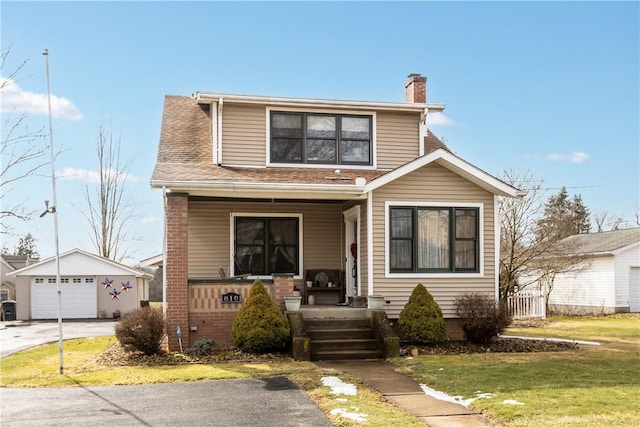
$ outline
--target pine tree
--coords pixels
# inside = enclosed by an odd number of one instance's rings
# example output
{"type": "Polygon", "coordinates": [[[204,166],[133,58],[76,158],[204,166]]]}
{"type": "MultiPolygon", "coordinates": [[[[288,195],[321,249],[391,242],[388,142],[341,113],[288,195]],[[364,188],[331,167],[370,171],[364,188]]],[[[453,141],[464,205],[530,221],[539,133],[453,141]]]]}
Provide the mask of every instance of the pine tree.
{"type": "Polygon", "coordinates": [[[538,221],[538,227],[537,234],[539,239],[550,241],[559,240],[572,235],[588,233],[591,227],[589,216],[590,214],[589,210],[584,204],[579,193],[570,200],[566,187],[563,186],[558,194],[550,197],[544,207],[544,217],[538,221]]]}
{"type": "Polygon", "coordinates": [[[40,256],[37,250],[35,243],[35,238],[29,233],[24,237],[19,239],[19,242],[14,251],[14,255],[26,255],[30,258],[39,258],[40,256]]]}

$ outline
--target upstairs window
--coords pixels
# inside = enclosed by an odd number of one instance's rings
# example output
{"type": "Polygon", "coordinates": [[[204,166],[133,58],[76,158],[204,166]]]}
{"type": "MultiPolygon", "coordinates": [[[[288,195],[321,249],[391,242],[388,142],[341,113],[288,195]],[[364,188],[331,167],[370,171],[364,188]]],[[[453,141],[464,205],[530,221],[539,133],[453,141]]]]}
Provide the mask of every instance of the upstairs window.
{"type": "Polygon", "coordinates": [[[339,165],[371,165],[371,151],[372,117],[354,115],[282,112],[271,112],[270,146],[271,162],[276,163],[293,163],[339,165]]]}
{"type": "Polygon", "coordinates": [[[475,208],[427,207],[403,207],[390,207],[390,227],[389,231],[390,243],[390,272],[479,272],[479,211],[475,208]]]}

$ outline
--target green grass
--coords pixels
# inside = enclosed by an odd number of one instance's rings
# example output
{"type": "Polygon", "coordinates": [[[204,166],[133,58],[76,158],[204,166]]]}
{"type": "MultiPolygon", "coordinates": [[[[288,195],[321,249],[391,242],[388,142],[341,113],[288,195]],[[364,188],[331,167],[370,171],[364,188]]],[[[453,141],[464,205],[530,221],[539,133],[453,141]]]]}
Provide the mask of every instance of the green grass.
{"type": "Polygon", "coordinates": [[[274,361],[255,363],[232,362],[203,364],[195,363],[154,366],[106,366],[95,363],[96,357],[117,341],[114,336],[66,340],[63,347],[64,361],[64,375],[58,373],[59,363],[57,343],[22,351],[0,360],[0,386],[5,387],[38,387],[116,385],[255,378],[286,376],[307,393],[336,426],[344,427],[359,426],[363,424],[339,415],[331,415],[333,409],[345,409],[350,413],[368,414],[366,426],[381,427],[396,425],[418,427],[424,424],[390,404],[378,393],[370,389],[357,378],[321,368],[310,362],[294,362],[286,358],[274,361]],[[330,389],[321,383],[322,376],[339,376],[344,382],[356,384],[358,391],[356,396],[333,396],[330,389]]]}
{"type": "Polygon", "coordinates": [[[638,369],[640,361],[640,315],[617,315],[609,317],[585,318],[552,318],[547,326],[539,328],[510,328],[505,334],[545,337],[556,337],[603,342],[599,347],[584,346],[575,351],[551,353],[485,354],[440,356],[421,356],[412,360],[398,359],[396,363],[401,371],[412,375],[420,382],[453,396],[475,397],[478,391],[496,394],[489,399],[478,399],[470,406],[486,413],[498,421],[511,426],[638,426],[638,411],[640,399],[640,377],[638,369]],[[514,400],[525,405],[506,405],[503,400],[514,400]]]}

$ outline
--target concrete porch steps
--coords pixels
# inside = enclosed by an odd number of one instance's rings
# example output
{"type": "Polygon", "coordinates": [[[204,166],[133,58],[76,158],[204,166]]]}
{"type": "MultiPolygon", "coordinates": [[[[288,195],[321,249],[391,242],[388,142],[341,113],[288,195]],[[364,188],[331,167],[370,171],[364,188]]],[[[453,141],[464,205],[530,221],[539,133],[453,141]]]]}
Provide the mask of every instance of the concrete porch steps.
{"type": "Polygon", "coordinates": [[[338,319],[333,317],[304,319],[305,331],[310,340],[310,352],[311,360],[341,360],[364,359],[381,359],[383,354],[380,349],[369,319],[358,312],[353,319],[349,316],[338,319]]]}

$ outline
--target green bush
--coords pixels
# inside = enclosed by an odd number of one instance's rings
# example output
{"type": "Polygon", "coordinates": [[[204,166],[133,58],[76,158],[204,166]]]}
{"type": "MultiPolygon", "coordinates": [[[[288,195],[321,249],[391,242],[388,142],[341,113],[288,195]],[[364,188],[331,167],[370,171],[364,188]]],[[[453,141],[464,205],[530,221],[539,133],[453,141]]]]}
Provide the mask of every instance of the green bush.
{"type": "Polygon", "coordinates": [[[163,314],[161,310],[145,307],[124,314],[118,323],[115,328],[115,335],[125,351],[140,351],[147,355],[152,355],[160,353],[162,346],[162,342],[165,336],[166,324],[163,314]]]}
{"type": "Polygon", "coordinates": [[[214,340],[204,337],[198,340],[194,345],[194,346],[186,350],[186,354],[197,356],[206,356],[210,355],[212,351],[216,344],[214,340]]]}
{"type": "Polygon", "coordinates": [[[276,305],[266,291],[261,281],[257,278],[250,289],[249,297],[245,301],[240,309],[232,327],[232,340],[237,347],[246,352],[255,353],[266,353],[274,351],[282,351],[286,349],[290,338],[290,330],[288,321],[282,312],[276,305]]]}
{"type": "Polygon", "coordinates": [[[466,293],[456,297],[454,304],[456,314],[460,318],[465,337],[470,342],[478,344],[487,344],[494,337],[501,333],[508,327],[511,322],[511,317],[508,310],[504,304],[498,304],[491,298],[485,294],[475,293],[466,293]]]}
{"type": "Polygon", "coordinates": [[[440,308],[426,288],[422,284],[418,284],[414,289],[406,305],[400,313],[398,321],[399,330],[403,341],[414,344],[436,344],[444,341],[446,337],[446,328],[444,319],[440,308]]]}

